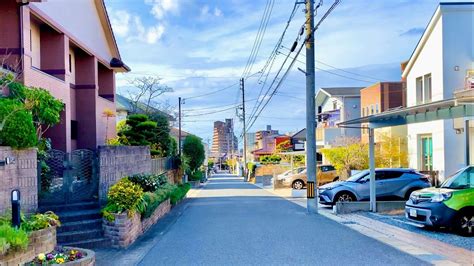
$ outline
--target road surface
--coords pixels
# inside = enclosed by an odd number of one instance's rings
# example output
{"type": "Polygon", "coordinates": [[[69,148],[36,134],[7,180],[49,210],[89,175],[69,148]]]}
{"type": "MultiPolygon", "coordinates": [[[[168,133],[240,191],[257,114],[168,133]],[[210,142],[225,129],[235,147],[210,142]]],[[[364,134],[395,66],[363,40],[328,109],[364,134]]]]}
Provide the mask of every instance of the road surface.
{"type": "Polygon", "coordinates": [[[304,208],[267,192],[234,176],[226,175],[212,177],[207,185],[194,196],[186,202],[182,213],[151,247],[140,258],[139,265],[316,265],[426,265],[422,261],[359,233],[320,215],[308,215],[304,208]]]}

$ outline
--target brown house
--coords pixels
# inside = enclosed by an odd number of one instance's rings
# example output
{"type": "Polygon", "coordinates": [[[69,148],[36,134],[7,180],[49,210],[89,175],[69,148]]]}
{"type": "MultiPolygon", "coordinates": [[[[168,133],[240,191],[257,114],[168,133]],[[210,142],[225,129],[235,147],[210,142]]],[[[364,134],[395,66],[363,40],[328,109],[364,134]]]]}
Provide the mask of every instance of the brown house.
{"type": "Polygon", "coordinates": [[[27,86],[44,88],[65,104],[65,109],[61,115],[61,123],[47,131],[46,137],[52,138],[53,148],[68,151],[81,148],[93,149],[104,143],[106,139],[115,137],[115,119],[106,119],[102,113],[107,109],[115,111],[115,73],[129,71],[128,67],[122,62],[103,0],[86,0],[82,1],[2,0],[0,4],[0,62],[4,62],[2,67],[11,69],[20,73],[19,78],[27,86]],[[108,131],[106,136],[107,123],[108,131]]]}
{"type": "MultiPolygon", "coordinates": [[[[392,109],[406,107],[406,82],[380,82],[365,88],[360,91],[361,97],[361,117],[371,116],[392,109]]],[[[389,136],[395,136],[406,137],[406,126],[402,126],[398,127],[388,128],[376,131],[376,143],[381,133],[389,136]]],[[[369,136],[367,130],[362,129],[361,137],[363,142],[367,143],[369,136]]]]}

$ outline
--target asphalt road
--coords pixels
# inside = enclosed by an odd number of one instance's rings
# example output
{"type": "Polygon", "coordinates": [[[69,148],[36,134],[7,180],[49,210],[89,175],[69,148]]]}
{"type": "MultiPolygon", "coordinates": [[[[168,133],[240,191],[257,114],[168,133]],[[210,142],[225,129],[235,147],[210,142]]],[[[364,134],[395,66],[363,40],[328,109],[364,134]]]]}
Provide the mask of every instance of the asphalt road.
{"type": "Polygon", "coordinates": [[[197,196],[187,201],[183,212],[166,231],[160,234],[160,240],[156,242],[141,259],[138,265],[308,265],[312,264],[345,265],[424,265],[425,263],[413,257],[352,230],[320,215],[308,215],[304,208],[267,192],[251,184],[245,183],[239,178],[221,175],[213,177],[197,196]]]}

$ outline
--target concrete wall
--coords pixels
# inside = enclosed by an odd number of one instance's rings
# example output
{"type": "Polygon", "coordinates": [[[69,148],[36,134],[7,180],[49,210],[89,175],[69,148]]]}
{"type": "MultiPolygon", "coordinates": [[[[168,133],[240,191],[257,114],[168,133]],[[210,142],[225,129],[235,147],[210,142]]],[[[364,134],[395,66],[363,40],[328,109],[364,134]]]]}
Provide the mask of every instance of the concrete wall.
{"type": "Polygon", "coordinates": [[[10,165],[0,166],[0,214],[11,208],[11,191],[14,189],[19,189],[21,194],[21,210],[26,213],[30,213],[36,211],[38,204],[37,172],[37,154],[36,149],[14,150],[9,147],[0,146],[0,160],[4,160],[7,157],[15,159],[10,165]]]}
{"type": "Polygon", "coordinates": [[[107,198],[107,194],[110,187],[124,177],[131,175],[143,173],[151,173],[151,159],[149,147],[143,146],[100,146],[98,150],[99,162],[100,183],[99,184],[99,198],[101,202],[105,202],[107,198]]]}
{"type": "Polygon", "coordinates": [[[103,29],[98,11],[94,0],[71,1],[57,0],[47,0],[49,1],[38,3],[31,3],[32,8],[33,8],[53,19],[57,23],[69,31],[73,38],[79,40],[83,43],[101,58],[102,58],[109,63],[113,56],[103,29]]]}

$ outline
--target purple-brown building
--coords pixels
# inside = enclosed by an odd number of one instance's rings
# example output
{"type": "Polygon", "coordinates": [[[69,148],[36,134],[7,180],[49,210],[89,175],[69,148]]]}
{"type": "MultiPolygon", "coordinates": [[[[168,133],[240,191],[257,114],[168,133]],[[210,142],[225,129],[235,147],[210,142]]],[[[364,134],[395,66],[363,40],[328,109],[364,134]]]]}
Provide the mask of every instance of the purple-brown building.
{"type": "Polygon", "coordinates": [[[115,73],[129,71],[128,67],[122,62],[103,0],[64,1],[60,0],[1,0],[0,5],[0,62],[4,62],[2,67],[21,72],[20,79],[26,86],[39,87],[49,90],[53,96],[63,101],[65,107],[59,124],[48,130],[46,136],[52,139],[53,148],[68,151],[83,148],[93,149],[105,143],[106,139],[115,137],[115,118],[105,118],[103,112],[108,109],[115,112],[115,73]]]}

